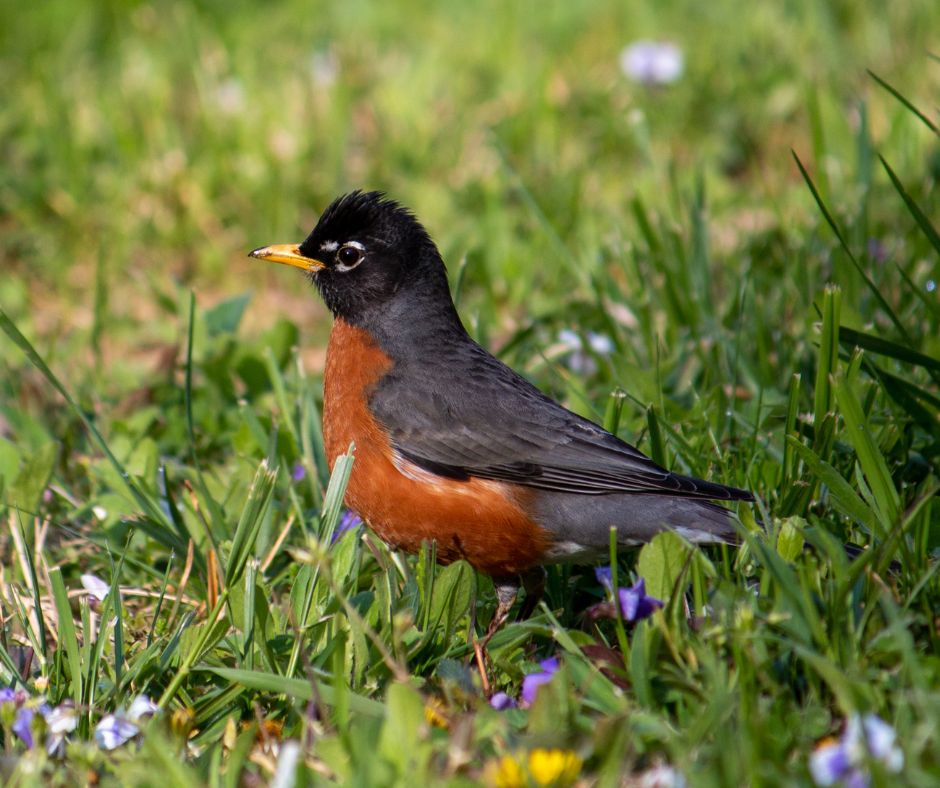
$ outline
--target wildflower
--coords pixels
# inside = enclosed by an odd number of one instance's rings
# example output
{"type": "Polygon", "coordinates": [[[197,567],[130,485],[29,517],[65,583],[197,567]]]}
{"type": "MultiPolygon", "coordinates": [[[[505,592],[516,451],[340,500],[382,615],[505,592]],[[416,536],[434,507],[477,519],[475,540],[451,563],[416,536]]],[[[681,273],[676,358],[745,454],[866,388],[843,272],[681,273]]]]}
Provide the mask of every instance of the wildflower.
{"type": "Polygon", "coordinates": [[[32,749],[34,742],[32,732],[32,725],[36,710],[26,705],[22,705],[17,709],[16,716],[11,729],[16,736],[22,740],[28,749],[32,749]]]}
{"type": "Polygon", "coordinates": [[[78,716],[74,706],[68,701],[59,706],[51,709],[44,715],[47,727],[46,750],[49,755],[55,757],[64,757],[67,734],[74,731],[78,723],[78,716]]]}
{"type": "Polygon", "coordinates": [[[673,767],[666,764],[659,764],[642,772],[637,776],[635,784],[640,788],[686,788],[687,783],[683,774],[673,767]]]}
{"type": "Polygon", "coordinates": [[[300,742],[291,740],[283,743],[278,752],[276,769],[271,788],[285,788],[296,785],[297,772],[302,753],[300,742]]]}
{"type": "Polygon", "coordinates": [[[304,479],[306,475],[306,470],[301,462],[296,462],[292,467],[291,476],[291,480],[296,483],[304,479]]]}
{"type": "Polygon", "coordinates": [[[581,760],[574,751],[554,749],[534,749],[528,755],[528,771],[534,782],[538,785],[567,785],[573,782],[579,774],[581,767],[581,760]]]}
{"type": "Polygon", "coordinates": [[[516,708],[518,704],[517,704],[516,700],[504,692],[497,692],[491,697],[489,702],[492,708],[498,711],[502,711],[507,709],[516,708]]]}
{"type": "Polygon", "coordinates": [[[522,686],[521,697],[523,701],[527,706],[534,702],[538,688],[544,684],[548,683],[559,668],[559,660],[553,657],[540,662],[540,671],[535,673],[529,674],[524,678],[522,686]]]}
{"type": "Polygon", "coordinates": [[[125,714],[120,712],[107,715],[96,725],[94,736],[97,743],[106,750],[112,750],[124,744],[138,734],[139,730],[138,726],[127,718],[125,714]]]}
{"type": "Polygon", "coordinates": [[[608,336],[589,331],[586,335],[587,342],[585,348],[585,342],[579,334],[569,329],[564,329],[558,333],[558,339],[562,347],[562,351],[568,354],[567,363],[569,369],[577,374],[591,375],[597,372],[597,363],[590,353],[586,352],[586,348],[596,355],[601,356],[608,356],[613,352],[614,346],[612,341],[608,336]]]}
{"type": "MultiPolygon", "coordinates": [[[[645,580],[641,576],[632,587],[627,588],[621,587],[617,589],[616,597],[619,601],[621,617],[628,622],[636,622],[649,617],[658,609],[664,606],[662,601],[645,593],[645,580]]],[[[596,579],[613,595],[611,567],[597,567],[595,571],[596,579]]]]}
{"type": "Polygon", "coordinates": [[[487,768],[487,781],[497,788],[521,788],[526,785],[526,777],[521,763],[515,756],[507,755],[487,768]]]}
{"type": "Polygon", "coordinates": [[[331,538],[331,544],[333,544],[341,538],[347,532],[357,529],[363,522],[357,513],[351,510],[347,509],[343,513],[335,529],[331,538]]]}
{"type": "Polygon", "coordinates": [[[139,733],[141,723],[160,711],[160,707],[155,704],[145,695],[141,695],[136,698],[127,711],[121,710],[105,716],[97,725],[95,731],[95,740],[103,749],[112,750],[124,744],[139,733]]]}
{"type": "Polygon", "coordinates": [[[425,721],[429,724],[439,728],[446,729],[450,728],[450,722],[447,716],[447,709],[444,703],[436,698],[430,698],[425,705],[424,710],[425,721]]]}
{"type": "Polygon", "coordinates": [[[848,788],[863,788],[869,784],[869,777],[864,768],[867,755],[880,762],[888,772],[897,773],[903,768],[904,754],[896,744],[896,733],[893,728],[874,714],[868,714],[863,717],[854,715],[848,719],[843,736],[838,740],[828,739],[821,744],[810,757],[809,768],[814,781],[819,786],[830,786],[840,783],[848,788]]]}
{"type": "Polygon", "coordinates": [[[128,718],[135,722],[148,719],[161,711],[161,708],[146,695],[142,694],[136,697],[127,711],[128,718]]]}
{"type": "Polygon", "coordinates": [[[91,574],[81,574],[80,580],[83,587],[91,597],[99,602],[103,602],[110,590],[110,585],[95,575],[91,574]]]}
{"type": "Polygon", "coordinates": [[[33,745],[32,722],[36,710],[32,705],[28,705],[29,696],[22,690],[14,690],[10,688],[1,688],[0,693],[0,722],[5,730],[11,731],[31,749],[33,745]]]}
{"type": "Polygon", "coordinates": [[[682,75],[684,64],[682,51],[677,45],[669,42],[657,42],[640,40],[626,47],[620,53],[620,69],[626,76],[634,81],[645,85],[656,86],[674,83],[682,75]]]}
{"type": "Polygon", "coordinates": [[[582,761],[574,751],[566,750],[537,748],[527,754],[505,755],[486,769],[487,781],[498,788],[522,788],[526,786],[566,786],[572,784],[580,772],[582,761]]]}

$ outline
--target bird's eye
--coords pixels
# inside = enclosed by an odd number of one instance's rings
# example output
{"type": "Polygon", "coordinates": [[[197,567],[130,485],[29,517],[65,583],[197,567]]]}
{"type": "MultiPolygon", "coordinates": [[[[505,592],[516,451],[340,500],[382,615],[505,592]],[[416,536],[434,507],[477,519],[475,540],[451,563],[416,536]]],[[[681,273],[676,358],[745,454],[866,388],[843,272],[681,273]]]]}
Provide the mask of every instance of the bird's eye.
{"type": "Polygon", "coordinates": [[[338,263],[341,270],[348,270],[356,266],[361,263],[364,257],[364,251],[358,243],[347,243],[338,250],[336,257],[338,263]]]}

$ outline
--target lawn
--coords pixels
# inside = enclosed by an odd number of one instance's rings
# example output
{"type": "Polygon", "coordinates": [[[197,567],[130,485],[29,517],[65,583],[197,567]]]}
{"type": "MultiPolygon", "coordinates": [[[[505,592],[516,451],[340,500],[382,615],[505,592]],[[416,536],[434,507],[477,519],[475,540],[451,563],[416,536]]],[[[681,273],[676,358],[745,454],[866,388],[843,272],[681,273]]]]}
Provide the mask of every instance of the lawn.
{"type": "Polygon", "coordinates": [[[812,785],[831,753],[853,762],[832,780],[927,786],[940,783],[940,125],[940,6],[935,2],[582,2],[220,3],[49,0],[0,8],[0,150],[0,687],[0,782],[11,785],[478,785],[812,785]],[[379,188],[415,210],[441,248],[470,335],[568,407],[605,425],[669,468],[755,491],[758,503],[740,507],[742,547],[694,549],[672,534],[612,559],[617,587],[643,580],[664,606],[638,623],[600,616],[609,594],[591,566],[553,567],[534,617],[508,624],[489,645],[492,704],[483,690],[470,645],[496,609],[493,583],[464,564],[436,566],[432,546],[416,557],[393,552],[341,507],[348,460],[330,478],[319,432],[324,350],[331,317],[297,272],[246,258],[254,246],[301,240],[333,197],[356,188],[379,188]],[[684,59],[677,79],[654,85],[626,73],[621,50],[636,40],[672,41],[684,59]]]}

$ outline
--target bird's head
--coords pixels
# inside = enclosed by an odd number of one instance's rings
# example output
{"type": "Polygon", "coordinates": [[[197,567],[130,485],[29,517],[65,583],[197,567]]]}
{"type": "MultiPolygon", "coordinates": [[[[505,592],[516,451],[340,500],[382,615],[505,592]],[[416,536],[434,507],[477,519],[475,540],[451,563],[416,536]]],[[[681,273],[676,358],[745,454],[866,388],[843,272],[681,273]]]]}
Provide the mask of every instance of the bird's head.
{"type": "Polygon", "coordinates": [[[321,216],[316,226],[302,243],[267,246],[252,251],[249,256],[300,268],[308,273],[320,292],[328,308],[336,315],[355,323],[361,323],[388,309],[391,301],[406,298],[421,300],[443,298],[440,291],[443,284],[446,302],[450,302],[445,270],[439,252],[423,227],[410,211],[378,192],[356,191],[335,199],[321,216]]]}

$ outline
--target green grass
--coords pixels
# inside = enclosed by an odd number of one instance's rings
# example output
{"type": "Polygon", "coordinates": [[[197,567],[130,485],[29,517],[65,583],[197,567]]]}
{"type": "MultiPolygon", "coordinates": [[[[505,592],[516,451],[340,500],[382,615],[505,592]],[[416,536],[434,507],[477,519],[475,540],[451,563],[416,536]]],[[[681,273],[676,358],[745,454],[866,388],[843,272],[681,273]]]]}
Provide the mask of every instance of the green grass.
{"type": "Polygon", "coordinates": [[[728,3],[409,4],[81,3],[53,1],[0,9],[0,68],[7,90],[0,111],[0,329],[0,683],[77,708],[78,723],[62,760],[25,749],[6,727],[0,776],[12,785],[75,784],[95,773],[104,783],[248,785],[270,780],[300,742],[298,783],[409,784],[491,782],[541,747],[575,752],[583,784],[614,785],[659,763],[673,764],[692,785],[809,784],[808,755],[853,713],[875,712],[895,728],[906,758],[901,778],[871,763],[874,784],[934,785],[940,778],[940,224],[936,31],[940,16],[936,3],[728,3]],[[590,567],[552,568],[545,603],[529,622],[509,624],[491,643],[493,685],[513,695],[541,659],[558,654],[563,666],[530,708],[495,712],[482,696],[468,644],[496,607],[491,582],[462,564],[437,568],[432,555],[398,556],[368,532],[329,543],[340,516],[344,469],[328,479],[320,435],[321,375],[328,314],[295,275],[244,258],[253,246],[302,238],[332,196],[357,187],[382,188],[417,211],[443,250],[470,333],[565,404],[611,427],[671,468],[754,490],[761,503],[741,513],[749,534],[742,549],[688,552],[673,538],[618,559],[621,586],[640,573],[668,605],[632,629],[582,615],[602,594],[590,567]],[[687,57],[684,77],[670,88],[645,89],[618,71],[620,47],[641,37],[674,39],[687,57]],[[99,721],[143,692],[166,708],[133,744],[105,753],[92,740],[99,721]],[[614,345],[586,374],[570,371],[561,330],[603,333],[614,345]],[[80,574],[97,574],[112,590],[101,603],[81,593],[80,574]],[[843,542],[867,548],[852,559],[843,542]]]}

